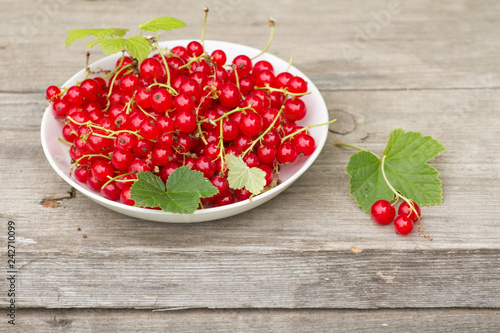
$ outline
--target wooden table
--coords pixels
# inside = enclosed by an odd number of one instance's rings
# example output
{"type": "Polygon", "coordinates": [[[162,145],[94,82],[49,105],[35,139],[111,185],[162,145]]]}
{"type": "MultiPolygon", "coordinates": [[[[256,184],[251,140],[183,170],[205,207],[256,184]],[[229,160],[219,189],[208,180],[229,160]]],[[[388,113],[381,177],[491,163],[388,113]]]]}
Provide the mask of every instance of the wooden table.
{"type": "MultiPolygon", "coordinates": [[[[129,1],[9,0],[0,2],[0,220],[2,224],[0,238],[2,276],[7,275],[7,221],[16,223],[16,326],[8,325],[9,283],[2,277],[0,331],[39,332],[378,332],[498,332],[500,325],[500,167],[500,38],[499,1],[293,1],[208,0],[203,3],[191,1],[129,1]],[[278,22],[270,52],[286,60],[293,53],[295,65],[314,81],[325,98],[332,119],[338,119],[318,160],[296,183],[270,202],[233,218],[198,224],[162,224],[130,218],[105,209],[75,191],[55,174],[43,155],[39,136],[46,86],[61,85],[85,64],[84,42],[64,48],[67,29],[114,26],[131,28],[156,16],[172,16],[187,22],[188,28],[163,34],[164,39],[200,38],[204,4],[211,8],[205,38],[241,43],[261,49],[267,43],[269,15],[278,22]],[[448,150],[432,162],[443,181],[444,205],[423,208],[425,231],[435,239],[430,243],[416,232],[407,237],[395,235],[391,227],[376,226],[349,195],[349,179],[344,168],[353,151],[332,145],[337,139],[381,153],[392,128],[423,132],[441,141],[448,150]]],[[[90,61],[103,57],[96,49],[90,61]]]]}

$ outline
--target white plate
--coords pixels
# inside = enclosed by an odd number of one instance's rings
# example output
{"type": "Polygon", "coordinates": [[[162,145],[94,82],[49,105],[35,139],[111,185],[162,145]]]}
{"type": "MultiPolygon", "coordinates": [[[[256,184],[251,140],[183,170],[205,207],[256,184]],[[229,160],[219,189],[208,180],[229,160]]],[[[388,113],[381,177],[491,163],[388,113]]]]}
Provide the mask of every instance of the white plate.
{"type": "MultiPolygon", "coordinates": [[[[101,205],[114,211],[141,219],[161,222],[180,223],[203,222],[232,216],[256,207],[275,197],[289,186],[296,180],[311,166],[323,148],[328,134],[328,126],[312,127],[309,132],[314,137],[317,147],[314,153],[307,157],[298,158],[294,163],[281,167],[280,178],[284,182],[272,189],[249,200],[238,202],[227,206],[203,209],[197,211],[191,215],[184,215],[130,206],[104,198],[101,194],[92,190],[88,186],[77,181],[70,175],[70,158],[68,152],[69,146],[57,140],[62,134],[63,123],[54,116],[51,105],[45,111],[41,126],[41,139],[44,152],[53,169],[68,183],[80,192],[101,205]]],[[[305,118],[297,123],[303,126],[324,123],[328,122],[328,113],[326,105],[320,93],[314,84],[301,72],[293,66],[288,71],[293,74],[300,76],[308,82],[308,90],[312,93],[301,98],[306,103],[308,111],[305,118]]],[[[251,58],[261,52],[254,48],[234,43],[206,40],[205,44],[208,54],[217,49],[223,49],[227,56],[228,62],[241,53],[251,58]]],[[[266,52],[253,62],[267,59],[273,66],[276,74],[286,70],[288,63],[266,52]]],[[[113,69],[120,54],[115,54],[104,58],[90,65],[91,70],[106,69],[113,69]]],[[[87,71],[83,68],[62,86],[69,87],[84,79],[87,71]]],[[[191,40],[174,40],[160,43],[161,47],[171,48],[178,45],[186,46],[191,40]]]]}

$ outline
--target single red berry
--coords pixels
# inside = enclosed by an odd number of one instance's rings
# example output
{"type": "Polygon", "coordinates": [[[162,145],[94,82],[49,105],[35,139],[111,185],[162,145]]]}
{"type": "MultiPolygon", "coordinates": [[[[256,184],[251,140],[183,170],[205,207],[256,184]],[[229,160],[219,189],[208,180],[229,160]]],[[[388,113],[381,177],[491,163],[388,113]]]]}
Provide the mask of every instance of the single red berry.
{"type": "Polygon", "coordinates": [[[130,195],[131,191],[131,189],[129,188],[122,190],[122,191],[120,195],[120,201],[124,204],[131,206],[133,206],[135,205],[135,201],[131,199],[130,195]]]}
{"type": "Polygon", "coordinates": [[[106,198],[113,201],[120,199],[121,191],[121,190],[117,185],[115,181],[109,183],[101,189],[101,194],[106,198]]]}
{"type": "Polygon", "coordinates": [[[153,58],[148,58],[143,61],[142,62],[139,68],[139,71],[140,75],[146,82],[151,83],[160,78],[163,74],[163,67],[161,63],[157,59],[153,58]]]}
{"type": "Polygon", "coordinates": [[[75,169],[74,173],[75,179],[79,181],[79,182],[86,183],[90,174],[90,172],[87,165],[80,165],[75,169]]]}
{"type": "Polygon", "coordinates": [[[198,158],[197,158],[193,168],[195,170],[202,172],[205,178],[211,178],[214,174],[216,170],[215,169],[215,164],[213,163],[211,158],[207,156],[202,156],[198,158]]]}
{"type": "Polygon", "coordinates": [[[234,58],[233,63],[237,72],[239,77],[241,78],[246,75],[250,73],[252,69],[252,62],[250,58],[248,56],[244,55],[238,55],[238,56],[234,58]]]}
{"type": "Polygon", "coordinates": [[[243,201],[249,199],[252,195],[252,193],[245,188],[240,189],[234,190],[234,191],[237,201],[243,201]]]}
{"type": "Polygon", "coordinates": [[[109,179],[113,177],[114,170],[113,167],[109,161],[103,160],[98,160],[93,163],[91,167],[91,171],[93,176],[100,181],[105,182],[109,180],[109,179]]]}
{"type": "Polygon", "coordinates": [[[140,79],[136,76],[132,74],[127,74],[121,78],[119,86],[120,90],[126,95],[131,95],[141,86],[140,79]]]}
{"type": "Polygon", "coordinates": [[[411,209],[409,204],[405,201],[406,202],[401,203],[398,209],[398,215],[405,216],[409,217],[413,222],[415,222],[419,219],[421,215],[421,211],[419,206],[414,202],[412,202],[413,206],[415,210],[415,211],[413,210],[411,209]],[[417,214],[415,214],[415,212],[416,211],[417,214]]]}
{"type": "Polygon", "coordinates": [[[307,82],[302,78],[297,76],[293,76],[287,84],[288,91],[292,93],[306,93],[308,88],[307,86],[307,82]]]}
{"type": "Polygon", "coordinates": [[[292,143],[296,148],[299,154],[301,154],[305,156],[309,156],[310,155],[314,152],[315,148],[315,141],[313,137],[308,134],[304,133],[299,133],[292,138],[292,143]]]}
{"type": "Polygon", "coordinates": [[[180,131],[184,133],[189,133],[195,130],[197,126],[196,121],[196,116],[193,112],[189,111],[182,111],[177,114],[175,121],[176,128],[180,131]]]}
{"type": "Polygon", "coordinates": [[[255,153],[250,152],[243,157],[243,161],[247,164],[247,166],[251,168],[260,166],[260,161],[258,157],[255,153]]]}
{"type": "Polygon", "coordinates": [[[116,65],[117,69],[119,69],[124,67],[132,63],[132,59],[130,57],[126,56],[120,58],[116,61],[116,65]]]}
{"type": "Polygon", "coordinates": [[[255,82],[250,76],[246,76],[242,78],[241,77],[239,82],[240,90],[242,95],[247,96],[255,89],[255,82]]]}
{"type": "Polygon", "coordinates": [[[229,182],[228,184],[227,178],[219,176],[218,177],[217,175],[210,178],[210,182],[218,189],[218,193],[213,197],[216,197],[224,195],[229,192],[230,187],[229,186],[229,182]]]}
{"type": "Polygon", "coordinates": [[[68,103],[64,100],[55,100],[52,106],[53,111],[55,116],[60,117],[64,116],[67,114],[68,108],[69,110],[68,103]]]}
{"type": "Polygon", "coordinates": [[[118,178],[117,179],[117,185],[122,191],[126,189],[128,189],[135,183],[132,181],[127,181],[130,180],[135,180],[135,179],[132,175],[128,174],[125,175],[118,178]]]}
{"type": "Polygon", "coordinates": [[[265,182],[265,187],[270,186],[274,179],[273,171],[271,167],[265,164],[262,164],[259,168],[265,172],[266,173],[265,177],[266,183],[265,182]]]}
{"type": "Polygon", "coordinates": [[[284,115],[287,119],[292,121],[296,121],[300,120],[304,118],[307,112],[307,108],[305,104],[301,99],[297,98],[293,99],[290,99],[285,102],[285,106],[283,110],[284,115]]]}
{"type": "Polygon", "coordinates": [[[413,229],[414,225],[414,222],[408,216],[404,216],[398,215],[394,221],[394,228],[396,232],[402,235],[406,235],[410,233],[413,229]]]}
{"type": "Polygon", "coordinates": [[[165,166],[171,163],[171,162],[173,158],[173,151],[170,147],[166,147],[159,145],[155,145],[152,151],[152,155],[151,156],[152,162],[156,165],[165,166]]]}
{"type": "Polygon", "coordinates": [[[237,148],[241,151],[244,151],[248,149],[252,143],[252,138],[243,134],[240,133],[233,141],[233,147],[237,148]]]}
{"type": "Polygon", "coordinates": [[[167,182],[169,176],[178,168],[181,166],[181,165],[175,162],[173,162],[168,165],[163,167],[160,171],[159,177],[166,183],[166,180],[167,182]]]}
{"type": "Polygon", "coordinates": [[[67,101],[71,104],[76,106],[80,106],[83,102],[84,100],[84,94],[82,90],[79,86],[71,86],[67,91],[65,97],[67,101]]]}
{"type": "Polygon", "coordinates": [[[292,143],[287,142],[283,142],[277,149],[276,158],[278,162],[283,164],[287,164],[291,163],[295,161],[298,155],[298,153],[295,147],[292,143]]]}
{"type": "Polygon", "coordinates": [[[249,112],[243,115],[242,115],[239,126],[242,133],[250,137],[255,136],[260,133],[263,127],[263,123],[262,118],[259,114],[253,112],[249,112]]]}
{"type": "Polygon", "coordinates": [[[379,224],[384,225],[391,223],[394,219],[396,213],[394,208],[389,201],[385,200],[378,200],[372,205],[371,210],[371,218],[379,224]]]}
{"type": "Polygon", "coordinates": [[[96,80],[92,79],[85,79],[80,85],[84,98],[85,102],[95,101],[98,99],[99,95],[101,92],[101,88],[96,80]]]}
{"type": "Polygon", "coordinates": [[[119,148],[118,148],[113,151],[111,162],[111,163],[114,169],[119,170],[127,170],[132,162],[134,161],[134,157],[131,151],[130,150],[126,150],[119,148]]]}
{"type": "Polygon", "coordinates": [[[101,192],[100,191],[103,184],[104,185],[105,182],[101,181],[92,175],[89,175],[89,176],[87,180],[87,184],[92,190],[101,192]]]}
{"type": "Polygon", "coordinates": [[[260,161],[263,163],[267,164],[273,162],[276,156],[277,150],[277,149],[274,145],[268,144],[267,144],[260,146],[257,150],[257,155],[260,161]]]}
{"type": "Polygon", "coordinates": [[[155,90],[154,90],[151,95],[151,105],[156,111],[161,112],[166,112],[172,107],[173,101],[172,95],[165,89],[163,88],[159,88],[155,90]]]}
{"type": "Polygon", "coordinates": [[[46,90],[46,99],[51,100],[56,96],[60,94],[61,92],[59,87],[55,86],[51,85],[53,86],[49,86],[46,90]]]}
{"type": "Polygon", "coordinates": [[[177,46],[173,48],[172,47],[171,52],[181,58],[188,58],[188,53],[185,47],[181,46],[177,46]]]}
{"type": "Polygon", "coordinates": [[[238,135],[240,131],[237,124],[230,118],[225,118],[223,119],[222,130],[223,140],[226,141],[233,141],[238,135]]]}
{"type": "Polygon", "coordinates": [[[152,171],[152,164],[149,162],[145,160],[139,159],[135,159],[130,165],[128,169],[128,171],[135,179],[137,174],[137,173],[147,171],[152,171]]]}
{"type": "Polygon", "coordinates": [[[153,142],[145,139],[137,140],[137,144],[133,151],[137,157],[141,158],[147,156],[152,150],[154,145],[153,142]]]}
{"type": "Polygon", "coordinates": [[[213,51],[211,55],[211,58],[213,62],[217,67],[221,67],[225,65],[227,59],[226,54],[223,50],[218,50],[220,49],[213,51]]]}
{"type": "Polygon", "coordinates": [[[153,140],[157,138],[159,134],[159,131],[155,120],[151,119],[142,122],[142,123],[139,129],[139,133],[144,139],[149,140],[153,140]]]}
{"type": "Polygon", "coordinates": [[[238,106],[240,102],[241,96],[240,92],[237,86],[231,83],[226,83],[228,84],[223,85],[221,89],[220,94],[218,98],[219,102],[225,107],[232,109],[238,106]]]}
{"type": "Polygon", "coordinates": [[[275,79],[275,84],[276,88],[282,89],[287,87],[290,81],[294,76],[288,72],[283,72],[279,74],[278,74],[275,79]]]}
{"type": "Polygon", "coordinates": [[[190,95],[186,93],[181,93],[174,98],[174,106],[176,110],[180,112],[183,111],[191,111],[195,108],[195,104],[194,100],[191,95],[190,95]]]}
{"type": "Polygon", "coordinates": [[[77,138],[77,134],[73,129],[72,131],[71,127],[67,124],[63,126],[62,132],[64,139],[70,142],[72,142],[77,138]]]}
{"type": "Polygon", "coordinates": [[[193,57],[198,57],[202,55],[204,51],[203,47],[201,43],[197,41],[191,41],[187,46],[187,52],[188,56],[193,57]]]}
{"type": "Polygon", "coordinates": [[[255,77],[255,84],[259,87],[267,87],[265,86],[273,87],[275,78],[274,73],[269,70],[262,70],[256,74],[255,77]]]}
{"type": "Polygon", "coordinates": [[[224,206],[235,203],[235,199],[233,194],[230,192],[218,197],[215,203],[215,205],[219,207],[224,206]]]}

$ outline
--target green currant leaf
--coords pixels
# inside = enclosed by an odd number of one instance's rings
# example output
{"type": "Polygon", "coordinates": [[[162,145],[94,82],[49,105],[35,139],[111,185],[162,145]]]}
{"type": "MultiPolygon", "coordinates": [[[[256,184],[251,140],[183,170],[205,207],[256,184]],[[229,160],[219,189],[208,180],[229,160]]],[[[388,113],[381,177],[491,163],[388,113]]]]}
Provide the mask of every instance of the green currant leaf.
{"type": "Polygon", "coordinates": [[[250,168],[246,164],[241,157],[237,157],[231,154],[226,156],[226,161],[228,168],[228,178],[229,186],[233,189],[241,189],[244,187],[254,195],[261,193],[264,188],[266,182],[265,179],[266,173],[262,169],[255,167],[250,168]]]}
{"type": "Polygon", "coordinates": [[[131,186],[131,199],[135,201],[135,206],[144,207],[159,207],[164,211],[179,214],[191,214],[195,212],[201,198],[212,196],[218,193],[217,188],[210,183],[209,180],[203,177],[203,173],[189,169],[186,165],[175,170],[169,177],[166,184],[166,189],[162,179],[150,172],[139,172],[137,175],[137,181],[131,186]]]}
{"type": "Polygon", "coordinates": [[[122,38],[101,38],[87,44],[84,48],[90,48],[98,44],[101,49],[105,55],[109,55],[117,53],[126,49],[127,44],[126,39],[122,38]]]}
{"type": "Polygon", "coordinates": [[[106,37],[115,36],[120,37],[124,36],[128,29],[116,28],[109,28],[107,29],[72,29],[68,31],[68,35],[66,41],[66,47],[70,46],[74,42],[77,40],[81,40],[91,36],[98,38],[102,38],[106,37]]]}
{"type": "Polygon", "coordinates": [[[124,50],[128,52],[131,56],[139,61],[146,59],[152,50],[152,45],[146,37],[139,36],[135,36],[126,39],[124,38],[101,38],[87,44],[85,48],[89,48],[99,44],[99,46],[105,55],[114,54],[124,50]]]}
{"type": "Polygon", "coordinates": [[[170,31],[174,29],[179,29],[187,26],[185,23],[177,19],[170,17],[159,17],[138,26],[138,28],[144,31],[150,31],[158,33],[161,30],[165,30],[170,31]]]}
{"type": "Polygon", "coordinates": [[[132,57],[137,59],[140,62],[147,58],[149,54],[150,54],[152,50],[152,46],[149,40],[145,37],[140,36],[130,37],[130,38],[126,39],[126,47],[127,51],[132,57]]]}
{"type": "MultiPolygon", "coordinates": [[[[418,132],[405,132],[401,129],[392,130],[385,152],[386,157],[384,165],[385,174],[390,184],[404,196],[416,202],[419,206],[430,205],[437,205],[442,203],[442,186],[437,170],[427,163],[446,149],[435,139],[418,132]]],[[[369,212],[374,202],[381,199],[390,201],[394,198],[394,194],[384,180],[381,168],[381,159],[371,152],[363,150],[351,156],[345,171],[351,176],[350,183],[350,194],[355,198],[357,203],[365,212],[369,212]]]]}

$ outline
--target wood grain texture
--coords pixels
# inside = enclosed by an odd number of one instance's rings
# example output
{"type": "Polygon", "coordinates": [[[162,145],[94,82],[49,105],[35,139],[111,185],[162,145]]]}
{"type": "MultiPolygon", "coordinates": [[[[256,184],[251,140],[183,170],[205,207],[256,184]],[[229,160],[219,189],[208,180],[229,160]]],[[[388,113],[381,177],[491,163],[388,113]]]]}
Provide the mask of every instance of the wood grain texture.
{"type": "MultiPolygon", "coordinates": [[[[0,23],[0,212],[0,252],[6,242],[6,222],[13,219],[17,223],[19,272],[18,283],[19,322],[34,331],[96,332],[137,331],[137,327],[184,332],[214,331],[221,332],[304,332],[356,331],[367,332],[435,331],[493,332],[499,327],[500,287],[500,145],[500,76],[499,1],[400,1],[401,9],[368,38],[358,35],[370,28],[392,1],[252,1],[232,0],[188,1],[127,1],[9,0],[0,2],[0,13],[7,13],[0,23]],[[52,171],[41,150],[39,127],[44,107],[43,93],[49,84],[61,84],[86,64],[82,41],[65,50],[66,29],[85,27],[133,27],[163,13],[186,21],[188,28],[164,34],[169,39],[199,38],[204,4],[211,8],[206,38],[241,43],[262,49],[268,38],[267,18],[272,15],[278,23],[270,52],[286,60],[293,52],[295,65],[314,81],[325,99],[331,118],[338,118],[317,161],[297,182],[276,198],[254,210],[223,220],[191,225],[152,223],[110,212],[76,192],[52,171]],[[397,237],[391,227],[375,226],[350,197],[345,165],[353,151],[332,145],[337,139],[381,153],[391,130],[395,128],[422,132],[440,140],[448,150],[433,161],[443,183],[444,205],[423,208],[425,232],[435,238],[431,243],[415,233],[407,237],[397,237]],[[191,310],[150,312],[161,308],[191,310]],[[349,250],[353,245],[362,250],[358,255],[349,250]],[[48,199],[52,205],[40,204],[48,199]]],[[[5,307],[9,298],[0,291],[0,307],[5,307]]],[[[6,271],[6,261],[0,261],[0,271],[6,271]]],[[[101,58],[96,49],[90,61],[101,58]]],[[[1,280],[0,290],[6,290],[6,280],[1,280]]]]}
{"type": "Polygon", "coordinates": [[[417,325],[421,331],[446,333],[467,332],[496,333],[500,324],[500,313],[494,310],[470,310],[444,309],[424,310],[420,309],[353,311],[349,310],[316,310],[312,311],[298,310],[233,310],[217,311],[197,309],[193,310],[153,312],[144,310],[38,310],[29,309],[20,311],[21,321],[19,331],[35,331],[41,333],[62,331],[67,332],[135,332],[139,331],[156,332],[217,332],[221,333],[246,332],[250,333],[283,332],[314,332],[318,333],[343,332],[382,332],[393,333],[408,332],[410,328],[417,325]]]}

